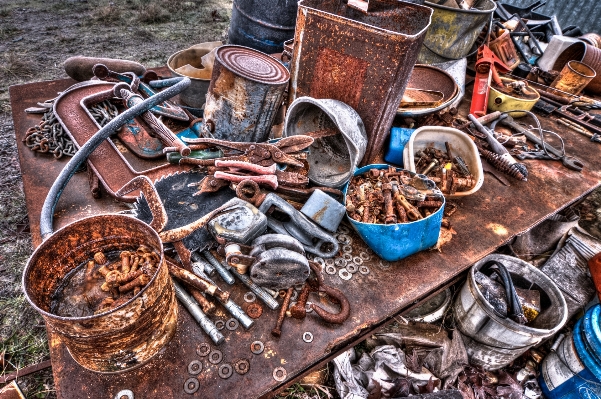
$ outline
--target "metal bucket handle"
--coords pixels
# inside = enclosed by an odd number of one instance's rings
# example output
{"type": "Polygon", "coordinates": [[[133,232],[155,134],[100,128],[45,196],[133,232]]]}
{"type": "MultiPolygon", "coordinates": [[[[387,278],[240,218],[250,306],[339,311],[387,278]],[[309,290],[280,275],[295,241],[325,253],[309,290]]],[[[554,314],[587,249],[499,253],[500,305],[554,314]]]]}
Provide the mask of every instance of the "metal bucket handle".
{"type": "Polygon", "coordinates": [[[178,94],[189,86],[191,82],[189,78],[185,77],[176,78],[178,82],[173,86],[146,99],[141,103],[127,110],[112,120],[91,137],[76,153],[67,164],[54,182],[48,193],[43,205],[40,218],[40,233],[43,240],[45,240],[53,234],[53,216],[56,205],[64,189],[77,169],[81,166],[99,145],[113,134],[123,125],[128,121],[148,111],[153,107],[178,94]]]}

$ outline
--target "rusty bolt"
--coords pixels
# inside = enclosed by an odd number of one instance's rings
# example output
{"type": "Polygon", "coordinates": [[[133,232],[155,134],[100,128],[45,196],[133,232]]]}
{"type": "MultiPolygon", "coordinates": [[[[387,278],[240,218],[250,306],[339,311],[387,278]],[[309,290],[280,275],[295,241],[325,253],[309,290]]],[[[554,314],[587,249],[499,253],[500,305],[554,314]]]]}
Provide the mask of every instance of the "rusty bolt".
{"type": "Polygon", "coordinates": [[[297,319],[302,319],[306,317],[306,305],[311,288],[310,288],[309,284],[305,284],[302,289],[296,304],[292,306],[290,310],[291,316],[297,319]]]}
{"type": "Polygon", "coordinates": [[[140,276],[128,283],[119,287],[119,292],[123,293],[132,290],[137,287],[144,287],[150,280],[150,278],[145,274],[141,274],[140,276]]]}
{"type": "Polygon", "coordinates": [[[292,287],[288,289],[284,298],[282,306],[279,313],[275,328],[272,330],[271,334],[275,337],[281,337],[281,328],[286,315],[286,312],[290,303],[290,300],[292,296],[294,289],[292,287]]]}
{"type": "Polygon", "coordinates": [[[107,263],[107,260],[105,256],[102,252],[98,252],[94,254],[94,258],[95,262],[99,265],[103,265],[107,263]]]}

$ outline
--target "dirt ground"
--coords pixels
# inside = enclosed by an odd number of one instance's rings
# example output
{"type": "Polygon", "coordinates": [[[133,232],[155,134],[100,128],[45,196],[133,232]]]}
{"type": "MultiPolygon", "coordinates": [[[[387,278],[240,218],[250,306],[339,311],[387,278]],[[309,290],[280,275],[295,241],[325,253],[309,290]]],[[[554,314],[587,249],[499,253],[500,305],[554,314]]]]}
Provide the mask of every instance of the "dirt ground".
{"type": "MultiPolygon", "coordinates": [[[[200,0],[190,1],[168,0],[115,0],[111,1],[71,0],[0,0],[0,375],[49,359],[44,325],[42,320],[28,304],[21,293],[21,272],[32,250],[20,172],[8,93],[9,86],[22,83],[66,77],[62,64],[69,56],[80,55],[130,59],[151,67],[164,65],[168,57],[175,52],[197,43],[225,39],[231,13],[232,0],[200,0]]],[[[19,378],[19,384],[27,398],[55,398],[51,370],[47,369],[30,377],[19,378]]],[[[601,239],[601,192],[597,191],[580,205],[583,226],[601,239]]]]}

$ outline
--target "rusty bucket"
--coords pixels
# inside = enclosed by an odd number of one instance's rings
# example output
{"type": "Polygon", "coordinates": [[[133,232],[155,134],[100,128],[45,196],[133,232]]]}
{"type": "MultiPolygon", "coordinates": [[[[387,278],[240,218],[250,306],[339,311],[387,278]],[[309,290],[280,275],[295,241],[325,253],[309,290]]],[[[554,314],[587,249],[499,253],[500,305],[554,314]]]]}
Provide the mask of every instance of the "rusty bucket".
{"type": "Polygon", "coordinates": [[[342,0],[300,0],[299,5],[291,70],[290,105],[296,98],[307,96],[319,99],[333,99],[344,102],[356,110],[364,123],[368,138],[368,145],[361,165],[367,164],[376,157],[382,148],[399,105],[431,18],[432,10],[427,7],[395,0],[369,1],[369,11],[363,12],[355,9],[342,0]]]}
{"type": "Polygon", "coordinates": [[[205,127],[214,138],[238,142],[261,142],[267,140],[274,120],[283,100],[283,96],[289,82],[290,74],[283,64],[270,56],[257,50],[241,46],[231,45],[226,45],[221,47],[216,51],[212,77],[207,96],[204,113],[205,127]]]}
{"type": "Polygon", "coordinates": [[[596,73],[596,77],[589,82],[585,89],[596,94],[601,94],[601,49],[592,46],[583,42],[576,42],[565,49],[559,56],[555,62],[552,70],[560,71],[571,60],[579,61],[591,67],[596,73]]]}
{"type": "Polygon", "coordinates": [[[112,373],[125,371],[143,365],[160,352],[175,334],[177,320],[177,305],[172,283],[164,260],[162,244],[158,234],[148,225],[132,217],[121,215],[102,215],[82,219],[60,229],[40,245],[31,256],[23,274],[23,285],[26,297],[30,303],[43,317],[48,328],[58,335],[75,361],[85,368],[99,373],[112,373]],[[57,290],[76,268],[91,259],[96,252],[108,253],[113,251],[134,250],[143,244],[160,255],[160,265],[148,283],[130,300],[104,313],[83,317],[62,317],[49,312],[57,290]]]}

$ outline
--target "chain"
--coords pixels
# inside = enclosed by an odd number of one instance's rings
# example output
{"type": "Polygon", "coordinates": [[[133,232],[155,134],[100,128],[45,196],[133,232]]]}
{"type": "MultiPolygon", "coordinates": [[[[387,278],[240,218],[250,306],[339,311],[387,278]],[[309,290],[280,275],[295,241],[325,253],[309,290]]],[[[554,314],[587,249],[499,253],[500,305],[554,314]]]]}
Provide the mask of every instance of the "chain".
{"type": "MultiPolygon", "coordinates": [[[[42,153],[52,153],[56,159],[60,159],[63,155],[68,156],[72,156],[78,151],[70,137],[64,131],[62,126],[54,113],[52,106],[55,99],[44,102],[43,106],[48,108],[48,111],[43,115],[42,120],[38,125],[29,128],[23,141],[30,150],[42,153]]],[[[105,125],[118,115],[118,108],[108,100],[107,100],[89,107],[90,113],[101,127],[105,125]]]]}

